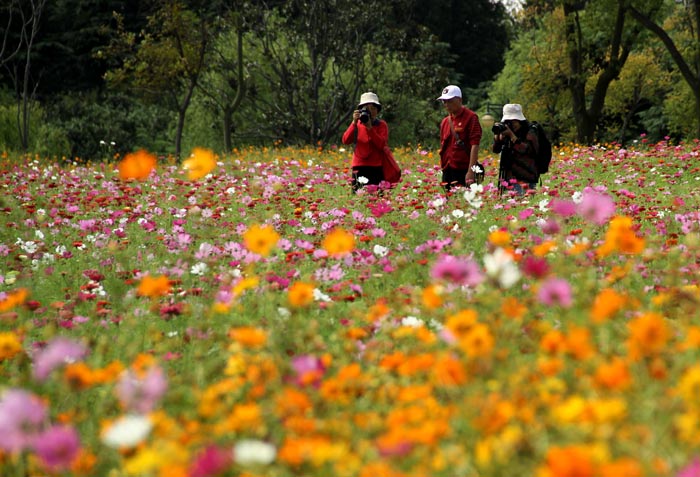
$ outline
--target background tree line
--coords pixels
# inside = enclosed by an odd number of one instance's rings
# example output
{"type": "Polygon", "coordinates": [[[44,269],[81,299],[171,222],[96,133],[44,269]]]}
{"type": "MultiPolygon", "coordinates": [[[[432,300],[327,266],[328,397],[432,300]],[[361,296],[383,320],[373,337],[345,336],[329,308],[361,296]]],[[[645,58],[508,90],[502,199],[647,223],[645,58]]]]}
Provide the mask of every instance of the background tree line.
{"type": "Polygon", "coordinates": [[[419,0],[282,0],[256,1],[230,0],[0,0],[0,149],[71,158],[98,159],[142,147],[163,154],[181,155],[197,145],[223,152],[249,144],[312,144],[327,148],[337,144],[362,91],[377,91],[384,106],[383,115],[390,125],[391,143],[436,146],[438,125],[444,111],[434,99],[446,83],[462,85],[466,104],[478,112],[500,116],[500,104],[522,102],[528,116],[546,123],[556,140],[586,142],[635,140],[644,131],[653,141],[667,135],[677,138],[700,137],[700,63],[699,0],[526,0],[522,9],[512,16],[502,4],[486,0],[436,0],[427,5],[419,0]]]}

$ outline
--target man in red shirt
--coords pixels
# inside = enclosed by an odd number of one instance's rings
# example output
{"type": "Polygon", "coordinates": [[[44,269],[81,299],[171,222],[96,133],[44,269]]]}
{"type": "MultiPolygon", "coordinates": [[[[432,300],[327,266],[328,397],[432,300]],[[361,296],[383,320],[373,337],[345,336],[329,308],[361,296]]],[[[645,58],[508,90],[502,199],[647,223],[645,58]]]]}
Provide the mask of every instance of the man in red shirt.
{"type": "Polygon", "coordinates": [[[389,132],[387,123],[377,117],[382,108],[377,95],[372,92],[362,94],[357,108],[353,113],[352,121],[342,137],[342,144],[349,144],[356,143],[351,164],[352,170],[352,188],[355,192],[364,185],[379,185],[384,179],[382,164],[385,156],[384,148],[387,144],[389,132]]]}
{"type": "Polygon", "coordinates": [[[475,181],[479,146],[482,134],[482,129],[477,115],[462,104],[462,94],[460,88],[454,85],[449,85],[443,89],[442,95],[436,99],[442,102],[449,115],[442,120],[440,127],[440,139],[441,145],[439,153],[441,159],[442,183],[447,193],[454,187],[460,185],[465,187],[475,181]]]}

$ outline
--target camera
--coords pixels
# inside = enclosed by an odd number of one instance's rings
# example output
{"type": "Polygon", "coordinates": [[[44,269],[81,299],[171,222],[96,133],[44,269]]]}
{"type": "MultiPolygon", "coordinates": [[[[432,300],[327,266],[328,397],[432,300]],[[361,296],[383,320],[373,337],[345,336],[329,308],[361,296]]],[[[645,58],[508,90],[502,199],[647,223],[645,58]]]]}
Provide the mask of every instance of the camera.
{"type": "Polygon", "coordinates": [[[499,122],[495,122],[492,127],[492,131],[494,135],[499,134],[501,134],[506,131],[507,127],[505,123],[499,122]]]}
{"type": "Polygon", "coordinates": [[[359,120],[364,124],[368,123],[370,120],[371,116],[369,110],[366,108],[361,108],[360,113],[359,120]]]}

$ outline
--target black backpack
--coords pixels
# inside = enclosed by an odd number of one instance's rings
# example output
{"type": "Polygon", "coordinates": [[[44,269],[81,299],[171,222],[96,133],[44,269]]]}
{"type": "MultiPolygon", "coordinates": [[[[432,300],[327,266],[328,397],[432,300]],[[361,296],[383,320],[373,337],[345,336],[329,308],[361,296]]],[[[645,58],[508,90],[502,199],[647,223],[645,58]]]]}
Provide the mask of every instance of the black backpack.
{"type": "Polygon", "coordinates": [[[552,151],[551,144],[542,125],[536,121],[532,121],[529,126],[536,131],[538,138],[539,151],[536,160],[537,170],[540,175],[548,172],[549,166],[552,156],[552,151]]]}

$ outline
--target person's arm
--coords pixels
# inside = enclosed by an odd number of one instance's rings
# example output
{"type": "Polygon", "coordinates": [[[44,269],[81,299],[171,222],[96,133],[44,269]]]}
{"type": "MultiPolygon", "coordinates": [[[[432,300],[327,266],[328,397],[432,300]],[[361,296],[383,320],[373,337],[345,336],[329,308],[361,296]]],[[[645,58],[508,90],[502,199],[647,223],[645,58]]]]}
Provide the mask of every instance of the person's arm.
{"type": "Polygon", "coordinates": [[[368,135],[370,143],[374,145],[378,150],[383,150],[388,143],[388,136],[389,132],[387,123],[384,121],[380,121],[379,124],[370,128],[367,128],[368,135]]]}
{"type": "Polygon", "coordinates": [[[358,122],[360,113],[357,109],[353,113],[353,117],[351,123],[345,132],[342,137],[342,144],[351,144],[355,142],[356,134],[357,134],[358,122]]]}

